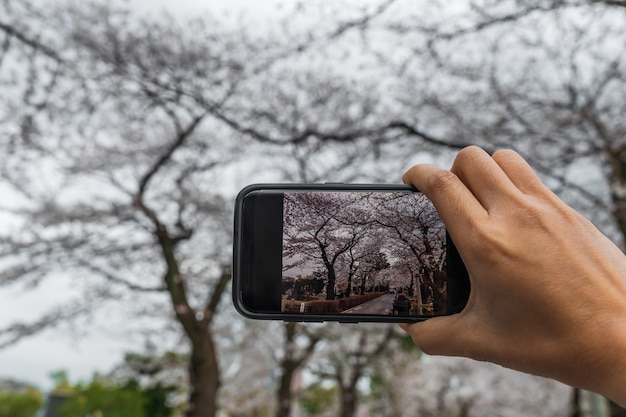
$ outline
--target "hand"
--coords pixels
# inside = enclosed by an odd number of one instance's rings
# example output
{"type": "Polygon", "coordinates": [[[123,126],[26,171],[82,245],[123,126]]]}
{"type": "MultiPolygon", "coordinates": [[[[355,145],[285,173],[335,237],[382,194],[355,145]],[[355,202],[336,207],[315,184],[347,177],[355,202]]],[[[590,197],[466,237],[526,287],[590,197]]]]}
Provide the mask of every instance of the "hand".
{"type": "Polygon", "coordinates": [[[514,151],[498,151],[492,157],[478,147],[469,147],[459,153],[450,172],[428,165],[417,165],[404,174],[403,181],[414,185],[431,199],[439,212],[468,269],[472,288],[468,304],[461,313],[404,326],[419,347],[429,354],[460,356],[496,363],[514,369],[559,380],[566,383],[600,393],[626,406],[626,256],[588,221],[561,200],[544,185],[525,161],[514,151]]]}

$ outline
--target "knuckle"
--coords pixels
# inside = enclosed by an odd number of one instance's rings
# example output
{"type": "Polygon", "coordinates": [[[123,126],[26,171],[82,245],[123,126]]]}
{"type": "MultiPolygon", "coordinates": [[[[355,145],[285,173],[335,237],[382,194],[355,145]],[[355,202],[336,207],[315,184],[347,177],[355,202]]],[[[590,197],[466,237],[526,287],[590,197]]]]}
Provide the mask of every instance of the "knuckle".
{"type": "Polygon", "coordinates": [[[563,218],[567,217],[567,213],[563,211],[559,206],[552,201],[532,196],[524,196],[515,202],[515,218],[520,226],[530,230],[537,229],[548,229],[553,225],[557,223],[563,218]]]}
{"type": "Polygon", "coordinates": [[[552,220],[548,219],[547,212],[543,206],[539,204],[529,202],[520,207],[521,213],[518,214],[520,219],[526,227],[535,227],[544,228],[549,225],[552,220]]]}
{"type": "Polygon", "coordinates": [[[457,176],[453,173],[449,171],[443,170],[431,173],[428,179],[428,183],[430,188],[436,190],[448,190],[457,186],[459,180],[457,176]]]}
{"type": "Polygon", "coordinates": [[[472,250],[482,259],[488,260],[489,259],[498,257],[502,251],[503,243],[506,239],[501,230],[496,227],[494,227],[490,224],[474,225],[472,236],[473,241],[472,250]]]}

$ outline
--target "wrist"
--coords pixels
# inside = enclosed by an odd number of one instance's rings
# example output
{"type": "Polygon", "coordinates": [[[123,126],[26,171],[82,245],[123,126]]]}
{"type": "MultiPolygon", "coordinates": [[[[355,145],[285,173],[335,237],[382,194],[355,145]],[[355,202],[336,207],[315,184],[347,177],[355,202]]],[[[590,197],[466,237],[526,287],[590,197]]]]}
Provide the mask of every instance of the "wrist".
{"type": "Polygon", "coordinates": [[[603,395],[617,403],[622,407],[626,407],[626,325],[621,324],[614,329],[615,338],[611,344],[607,343],[607,350],[610,350],[611,363],[609,364],[612,374],[604,381],[604,385],[601,389],[603,395]]]}
{"type": "Polygon", "coordinates": [[[596,339],[596,357],[600,359],[596,364],[591,367],[596,369],[588,369],[589,375],[593,375],[593,379],[589,381],[589,385],[582,388],[596,392],[608,398],[623,407],[626,407],[626,324],[618,323],[620,324],[605,324],[604,329],[598,332],[598,339],[596,339]]]}

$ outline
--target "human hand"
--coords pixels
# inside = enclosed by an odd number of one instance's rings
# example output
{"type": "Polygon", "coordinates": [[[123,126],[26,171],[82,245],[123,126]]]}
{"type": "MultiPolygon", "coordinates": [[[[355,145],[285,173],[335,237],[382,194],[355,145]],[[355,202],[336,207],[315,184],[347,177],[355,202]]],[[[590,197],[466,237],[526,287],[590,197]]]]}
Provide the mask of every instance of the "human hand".
{"type": "Polygon", "coordinates": [[[460,356],[496,363],[514,369],[559,380],[571,385],[598,392],[626,406],[626,262],[626,255],[588,221],[561,200],[544,185],[525,161],[514,151],[498,151],[492,157],[478,147],[469,147],[459,153],[450,172],[428,165],[417,165],[404,174],[403,181],[415,186],[433,201],[464,261],[470,276],[471,291],[467,306],[461,313],[403,326],[419,347],[429,354],[460,356]]]}

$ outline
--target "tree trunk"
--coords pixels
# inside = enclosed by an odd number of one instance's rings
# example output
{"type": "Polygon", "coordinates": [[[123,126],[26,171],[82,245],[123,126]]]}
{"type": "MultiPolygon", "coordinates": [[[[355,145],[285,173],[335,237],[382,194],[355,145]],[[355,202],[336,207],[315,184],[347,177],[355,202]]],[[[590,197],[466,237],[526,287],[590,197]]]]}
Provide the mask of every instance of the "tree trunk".
{"type": "Polygon", "coordinates": [[[334,300],[336,295],[334,285],[335,287],[335,279],[336,277],[334,268],[334,264],[329,260],[328,255],[326,251],[325,245],[321,242],[318,241],[318,245],[321,250],[322,260],[327,269],[328,275],[326,293],[326,300],[334,300]]]}
{"type": "Polygon", "coordinates": [[[340,404],[339,417],[353,417],[356,412],[357,402],[358,398],[356,390],[356,385],[351,385],[349,386],[344,386],[340,385],[340,404]]]}
{"type": "Polygon", "coordinates": [[[293,389],[293,383],[298,371],[308,359],[314,351],[315,347],[320,340],[319,336],[308,335],[309,339],[309,345],[297,354],[299,350],[296,344],[297,326],[294,322],[284,323],[285,339],[283,347],[284,352],[284,356],[280,363],[281,374],[280,383],[277,392],[277,406],[276,417],[290,417],[292,409],[292,402],[294,394],[293,389]]]}
{"type": "Polygon", "coordinates": [[[327,295],[326,299],[329,300],[335,300],[336,296],[335,289],[335,282],[336,276],[334,268],[334,266],[330,264],[327,265],[328,271],[328,278],[327,291],[327,295]]]}
{"type": "Polygon", "coordinates": [[[416,298],[416,302],[420,309],[419,313],[422,314],[423,297],[422,296],[422,283],[419,275],[417,274],[413,274],[413,272],[411,272],[412,278],[412,283],[414,279],[416,283],[414,290],[416,298]]]}
{"type": "Polygon", "coordinates": [[[189,381],[190,387],[189,400],[185,414],[186,417],[215,417],[217,413],[217,395],[220,384],[220,376],[216,349],[211,328],[211,323],[223,292],[230,277],[230,272],[225,270],[213,289],[213,293],[202,314],[202,318],[198,320],[195,310],[190,307],[187,297],[184,277],[180,273],[178,261],[175,255],[175,247],[180,240],[169,236],[165,227],[159,225],[156,232],[167,266],[167,271],[164,278],[174,309],[176,318],[183,328],[191,343],[191,356],[189,366],[189,381]]]}
{"type": "Polygon", "coordinates": [[[192,342],[192,349],[189,367],[189,373],[190,391],[188,405],[185,415],[187,417],[215,417],[217,413],[217,396],[220,385],[218,365],[215,346],[211,332],[205,329],[199,328],[192,342]]]}
{"type": "Polygon", "coordinates": [[[350,297],[352,292],[352,279],[354,275],[354,274],[351,270],[348,274],[347,283],[346,289],[344,294],[346,298],[347,297],[350,297]]]}
{"type": "Polygon", "coordinates": [[[277,392],[277,408],[276,417],[289,417],[291,413],[292,399],[292,385],[294,374],[297,369],[297,365],[291,361],[285,361],[282,365],[282,370],[283,372],[281,376],[279,388],[277,392]]]}
{"type": "Polygon", "coordinates": [[[284,328],[285,338],[283,347],[284,351],[284,356],[280,363],[281,375],[279,387],[277,391],[277,406],[276,417],[287,417],[291,414],[292,394],[292,383],[294,374],[299,365],[298,361],[293,359],[294,351],[294,344],[296,333],[296,325],[293,321],[283,324],[284,328]]]}

